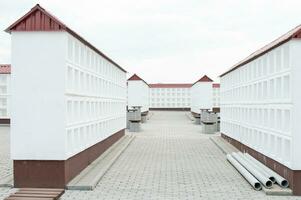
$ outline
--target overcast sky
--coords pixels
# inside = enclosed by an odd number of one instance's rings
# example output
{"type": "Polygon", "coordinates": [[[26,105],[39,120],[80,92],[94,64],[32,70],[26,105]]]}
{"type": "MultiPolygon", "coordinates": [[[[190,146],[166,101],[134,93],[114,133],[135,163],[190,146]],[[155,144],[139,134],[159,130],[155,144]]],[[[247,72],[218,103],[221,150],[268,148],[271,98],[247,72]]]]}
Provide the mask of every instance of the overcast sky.
{"type": "Polygon", "coordinates": [[[150,83],[167,82],[193,82],[200,78],[203,74],[207,74],[215,80],[220,81],[217,76],[254,51],[288,31],[301,23],[300,9],[301,5],[301,0],[161,0],[99,0],[95,1],[83,0],[43,0],[39,1],[25,0],[0,0],[0,63],[10,63],[10,35],[2,31],[24,14],[37,3],[46,9],[127,70],[129,76],[136,73],[150,83]]]}

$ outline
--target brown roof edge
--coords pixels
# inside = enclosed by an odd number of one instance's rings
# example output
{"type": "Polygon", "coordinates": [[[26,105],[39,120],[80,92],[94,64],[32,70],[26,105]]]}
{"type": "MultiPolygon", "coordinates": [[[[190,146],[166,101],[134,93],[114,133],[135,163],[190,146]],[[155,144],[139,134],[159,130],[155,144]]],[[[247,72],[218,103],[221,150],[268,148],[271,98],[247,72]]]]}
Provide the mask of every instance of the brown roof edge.
{"type": "Polygon", "coordinates": [[[149,85],[146,81],[141,78],[136,74],[134,74],[127,80],[130,81],[135,81],[140,80],[144,82],[145,84],[149,86],[149,85]]]}
{"type": "Polygon", "coordinates": [[[204,75],[204,76],[200,78],[200,79],[193,83],[193,85],[199,82],[213,82],[213,80],[206,75],[204,75]]]}
{"type": "Polygon", "coordinates": [[[213,83],[212,86],[214,88],[220,88],[220,83],[213,83]]]}
{"type": "Polygon", "coordinates": [[[289,41],[294,38],[301,38],[301,25],[300,25],[296,27],[278,38],[271,42],[254,52],[244,59],[233,66],[228,70],[219,76],[220,77],[221,77],[231,72],[248,63],[263,55],[272,50],[289,41]]]}
{"type": "Polygon", "coordinates": [[[0,74],[11,74],[11,64],[0,64],[0,74]]]}
{"type": "Polygon", "coordinates": [[[154,84],[149,84],[150,88],[189,88],[193,85],[189,83],[156,83],[154,84]]]}
{"type": "Polygon", "coordinates": [[[12,29],[13,29],[20,23],[28,17],[33,13],[38,10],[50,18],[58,24],[61,26],[59,27],[72,35],[86,45],[96,52],[96,53],[100,55],[110,62],[114,65],[121,70],[126,73],[127,71],[124,69],[114,61],[103,53],[90,43],[74,31],[68,27],[58,19],[47,11],[42,7],[38,4],[36,4],[32,9],[14,23],[7,28],[8,29],[5,29],[6,32],[11,33],[12,29]]]}

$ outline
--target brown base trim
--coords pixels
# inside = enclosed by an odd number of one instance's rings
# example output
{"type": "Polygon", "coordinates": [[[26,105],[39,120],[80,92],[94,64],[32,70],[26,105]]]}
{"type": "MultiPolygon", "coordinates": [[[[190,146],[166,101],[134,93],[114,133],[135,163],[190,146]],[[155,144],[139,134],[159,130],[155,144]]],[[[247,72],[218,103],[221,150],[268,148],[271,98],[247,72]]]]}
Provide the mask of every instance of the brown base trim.
{"type": "Polygon", "coordinates": [[[194,113],[196,112],[191,111],[192,116],[195,118],[200,118],[200,114],[198,113],[194,113]]]}
{"type": "Polygon", "coordinates": [[[212,111],[216,113],[220,113],[220,107],[214,107],[213,106],[212,111]]]}
{"type": "Polygon", "coordinates": [[[141,113],[141,116],[147,116],[149,112],[150,111],[145,111],[141,113]]]}
{"type": "Polygon", "coordinates": [[[246,152],[248,153],[268,167],[276,172],[280,175],[287,179],[289,181],[290,187],[293,191],[294,196],[295,195],[301,195],[301,170],[293,170],[276,161],[269,157],[257,151],[238,141],[222,133],[221,136],[228,142],[234,146],[242,152],[246,152]]]}
{"type": "Polygon", "coordinates": [[[190,111],[190,108],[149,108],[149,110],[153,110],[164,111],[190,111]]]}
{"type": "Polygon", "coordinates": [[[10,119],[4,118],[0,118],[0,124],[5,124],[6,125],[10,124],[10,119]]]}
{"type": "Polygon", "coordinates": [[[92,162],[96,159],[111,146],[122,137],[124,136],[125,130],[123,129],[104,140],[75,155],[70,158],[66,160],[14,160],[14,186],[17,188],[27,187],[36,188],[64,188],[67,184],[70,181],[92,162]]]}

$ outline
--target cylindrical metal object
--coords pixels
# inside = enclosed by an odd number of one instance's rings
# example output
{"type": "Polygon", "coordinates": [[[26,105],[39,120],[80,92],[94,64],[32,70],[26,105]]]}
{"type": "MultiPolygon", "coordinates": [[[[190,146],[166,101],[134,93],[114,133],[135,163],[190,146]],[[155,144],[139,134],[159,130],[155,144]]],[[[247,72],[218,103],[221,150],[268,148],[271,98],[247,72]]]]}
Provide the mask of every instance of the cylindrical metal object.
{"type": "Polygon", "coordinates": [[[255,163],[262,168],[262,169],[275,178],[276,182],[282,187],[286,188],[290,185],[289,184],[288,180],[287,180],[269,168],[259,161],[254,158],[250,155],[246,153],[246,157],[253,161],[255,163]]]}
{"type": "Polygon", "coordinates": [[[227,159],[237,170],[249,183],[254,189],[258,191],[262,189],[262,187],[258,180],[247,170],[236,160],[231,156],[233,155],[228,154],[227,157],[227,159]]]}
{"type": "Polygon", "coordinates": [[[252,161],[254,160],[252,160],[247,156],[245,156],[247,155],[240,152],[238,153],[244,157],[242,158],[246,158],[244,159],[246,160],[254,167],[264,175],[267,177],[269,177],[269,178],[273,183],[277,183],[276,182],[275,176],[274,178],[270,173],[268,173],[261,167],[257,164],[252,161]]]}
{"type": "Polygon", "coordinates": [[[252,174],[255,178],[259,180],[259,182],[267,188],[271,188],[273,184],[269,177],[264,176],[263,174],[254,167],[247,162],[242,156],[237,153],[232,153],[232,156],[252,174]]]}

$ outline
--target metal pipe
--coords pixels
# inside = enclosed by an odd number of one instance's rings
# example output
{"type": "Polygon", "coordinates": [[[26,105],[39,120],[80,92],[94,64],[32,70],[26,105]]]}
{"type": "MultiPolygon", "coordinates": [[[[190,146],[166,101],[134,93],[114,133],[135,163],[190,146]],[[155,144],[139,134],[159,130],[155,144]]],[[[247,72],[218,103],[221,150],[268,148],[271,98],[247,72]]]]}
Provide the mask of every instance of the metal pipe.
{"type": "Polygon", "coordinates": [[[290,185],[289,184],[288,180],[287,180],[269,168],[259,161],[257,160],[253,157],[247,153],[245,153],[246,157],[251,160],[259,166],[265,171],[269,174],[274,177],[277,183],[282,187],[286,188],[290,185]]]}
{"type": "Polygon", "coordinates": [[[268,173],[258,165],[251,160],[250,161],[249,157],[245,156],[247,155],[240,152],[237,153],[242,156],[246,161],[254,167],[261,173],[265,176],[269,178],[272,182],[272,183],[276,183],[276,181],[275,177],[274,177],[270,174],[268,173]]]}
{"type": "Polygon", "coordinates": [[[269,180],[269,178],[265,176],[259,171],[251,165],[240,155],[236,153],[232,153],[232,156],[252,174],[255,178],[259,180],[259,182],[263,184],[266,188],[271,188],[273,184],[271,180],[269,180]]]}
{"type": "Polygon", "coordinates": [[[249,183],[254,189],[258,191],[262,189],[262,187],[261,185],[255,177],[248,171],[236,160],[231,156],[233,155],[228,154],[227,157],[227,159],[234,167],[249,183]]]}

